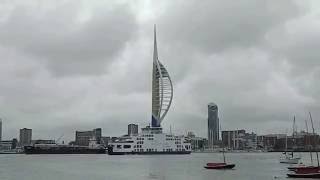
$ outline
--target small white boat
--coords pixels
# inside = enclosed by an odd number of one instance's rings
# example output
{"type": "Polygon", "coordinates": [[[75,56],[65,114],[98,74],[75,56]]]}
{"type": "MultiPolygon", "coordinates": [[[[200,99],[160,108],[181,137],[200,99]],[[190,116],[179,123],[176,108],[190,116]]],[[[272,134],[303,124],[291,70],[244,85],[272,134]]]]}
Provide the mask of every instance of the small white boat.
{"type": "Polygon", "coordinates": [[[301,158],[302,157],[290,155],[286,154],[284,154],[284,156],[280,158],[280,163],[291,164],[298,164],[301,158]]]}
{"type": "MultiPolygon", "coordinates": [[[[284,152],[282,157],[280,157],[280,163],[291,164],[298,164],[301,158],[301,154],[300,156],[294,156],[294,152],[293,152],[294,150],[292,146],[292,152],[287,152],[288,147],[287,136],[286,134],[286,137],[285,152],[284,152]]],[[[296,130],[295,121],[295,117],[294,115],[293,124],[293,130],[292,132],[293,144],[295,144],[295,136],[296,130]]]]}

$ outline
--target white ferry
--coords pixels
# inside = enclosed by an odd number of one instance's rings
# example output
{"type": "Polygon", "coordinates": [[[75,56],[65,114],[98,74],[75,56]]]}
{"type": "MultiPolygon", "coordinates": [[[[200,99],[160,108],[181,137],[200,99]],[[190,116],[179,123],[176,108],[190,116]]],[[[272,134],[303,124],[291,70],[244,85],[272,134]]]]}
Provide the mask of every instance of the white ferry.
{"type": "Polygon", "coordinates": [[[152,127],[148,126],[143,129],[141,134],[124,137],[120,138],[114,142],[110,143],[108,147],[108,154],[111,155],[137,154],[191,154],[191,147],[190,140],[183,136],[176,136],[172,134],[167,134],[162,132],[162,127],[152,127]]]}

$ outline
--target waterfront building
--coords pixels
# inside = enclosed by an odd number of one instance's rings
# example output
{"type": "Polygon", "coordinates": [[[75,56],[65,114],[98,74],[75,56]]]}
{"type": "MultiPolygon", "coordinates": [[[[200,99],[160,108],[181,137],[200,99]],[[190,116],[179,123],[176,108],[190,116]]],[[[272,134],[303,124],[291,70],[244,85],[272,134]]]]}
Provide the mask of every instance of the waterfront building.
{"type": "Polygon", "coordinates": [[[218,106],[214,103],[209,103],[208,106],[208,142],[209,148],[213,148],[215,144],[217,144],[219,140],[219,123],[218,110],[218,106]]]}
{"type": "Polygon", "coordinates": [[[106,148],[110,142],[111,144],[111,137],[107,136],[103,136],[102,135],[100,144],[104,145],[106,148]]]}
{"type": "Polygon", "coordinates": [[[21,147],[31,145],[32,135],[32,129],[24,128],[22,129],[20,129],[20,138],[19,140],[20,146],[23,146],[21,147]]]}
{"type": "Polygon", "coordinates": [[[244,141],[243,137],[245,136],[245,130],[231,130],[229,131],[222,131],[222,142],[224,146],[225,147],[229,149],[236,150],[242,149],[244,146],[244,141]]]}
{"type": "Polygon", "coordinates": [[[259,146],[265,150],[270,151],[274,150],[275,147],[280,145],[281,143],[279,145],[279,139],[282,139],[286,137],[286,134],[269,134],[265,135],[261,135],[257,137],[258,145],[259,146]]]}
{"type": "Polygon", "coordinates": [[[192,132],[188,132],[187,135],[188,139],[189,138],[191,145],[192,150],[195,151],[204,151],[204,150],[207,146],[208,140],[205,138],[200,137],[196,137],[196,135],[192,132]]]}
{"type": "Polygon", "coordinates": [[[137,135],[138,133],[138,125],[136,124],[129,124],[128,127],[128,134],[129,136],[133,135],[137,135]]]}
{"type": "Polygon", "coordinates": [[[289,136],[285,134],[273,134],[261,135],[257,137],[258,145],[260,147],[265,150],[270,151],[285,151],[287,145],[287,150],[290,151],[309,151],[309,150],[314,148],[318,150],[320,149],[319,145],[320,143],[320,138],[318,134],[309,133],[302,131],[300,132],[295,132],[294,136],[289,136]],[[312,145],[316,143],[316,146],[312,145]]]}
{"type": "Polygon", "coordinates": [[[256,134],[252,132],[250,133],[245,133],[245,136],[243,137],[245,145],[244,143],[244,149],[247,150],[254,150],[258,149],[257,138],[257,134],[256,134]]]}
{"type": "Polygon", "coordinates": [[[102,135],[102,130],[101,128],[97,128],[90,131],[76,131],[75,138],[75,144],[77,145],[84,146],[88,146],[89,144],[89,140],[93,138],[95,138],[97,141],[97,143],[100,143],[102,135]]]}
{"type": "Polygon", "coordinates": [[[17,145],[17,139],[12,139],[14,140],[6,140],[0,141],[0,151],[10,151],[16,149],[17,145]]]}
{"type": "Polygon", "coordinates": [[[151,125],[141,129],[141,134],[131,135],[130,134],[128,129],[128,136],[123,136],[113,140],[111,144],[108,147],[108,154],[112,155],[129,154],[190,154],[192,149],[191,148],[190,140],[184,136],[179,136],[173,135],[170,131],[170,134],[163,133],[163,130],[161,126],[161,123],[169,110],[172,102],[173,94],[173,86],[169,74],[161,62],[159,61],[158,56],[156,36],[156,29],[154,29],[154,42],[153,63],[152,86],[152,112],[151,125]]]}
{"type": "Polygon", "coordinates": [[[188,133],[187,131],[187,137],[192,138],[196,137],[194,132],[189,131],[188,133]]]}

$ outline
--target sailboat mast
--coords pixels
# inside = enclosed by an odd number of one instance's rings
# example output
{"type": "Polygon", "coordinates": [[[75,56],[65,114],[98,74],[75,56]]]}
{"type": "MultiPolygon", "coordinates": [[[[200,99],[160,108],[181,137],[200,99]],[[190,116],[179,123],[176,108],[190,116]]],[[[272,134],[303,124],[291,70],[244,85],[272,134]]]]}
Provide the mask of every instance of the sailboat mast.
{"type": "Polygon", "coordinates": [[[307,133],[307,138],[309,139],[306,139],[309,151],[310,155],[311,164],[313,167],[313,161],[312,152],[310,146],[311,145],[310,140],[308,128],[307,120],[305,120],[306,129],[307,133]]]}
{"type": "Polygon", "coordinates": [[[285,142],[286,140],[285,145],[285,155],[287,152],[287,130],[286,132],[286,137],[285,142]]]}
{"type": "Polygon", "coordinates": [[[225,155],[224,148],[223,146],[223,160],[225,164],[226,162],[225,155]]]}
{"type": "Polygon", "coordinates": [[[293,124],[292,138],[292,147],[291,150],[292,148],[291,156],[293,157],[294,150],[295,140],[295,117],[294,115],[293,124]]]}
{"type": "MultiPolygon", "coordinates": [[[[225,154],[224,150],[225,152],[224,143],[222,140],[222,147],[223,159],[224,163],[226,163],[225,154]]],[[[222,133],[222,131],[221,124],[220,125],[220,129],[222,133]]],[[[229,137],[228,138],[229,140],[229,137]]]]}
{"type": "MultiPolygon", "coordinates": [[[[320,167],[319,162],[318,152],[316,148],[316,143],[314,140],[314,146],[316,153],[318,167],[320,167]]],[[[313,123],[312,117],[310,111],[309,114],[311,122],[313,133],[313,137],[315,134],[313,123]]]]}

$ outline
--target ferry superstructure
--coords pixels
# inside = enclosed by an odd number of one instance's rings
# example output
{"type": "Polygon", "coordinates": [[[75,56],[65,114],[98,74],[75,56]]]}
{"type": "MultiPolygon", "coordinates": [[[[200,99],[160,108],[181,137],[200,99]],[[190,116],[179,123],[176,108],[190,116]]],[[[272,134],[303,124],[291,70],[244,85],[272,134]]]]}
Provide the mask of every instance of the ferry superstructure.
{"type": "Polygon", "coordinates": [[[161,123],[168,112],[172,102],[173,96],[173,85],[170,77],[168,72],[162,63],[159,61],[158,56],[157,44],[156,35],[156,29],[154,26],[154,40],[153,63],[152,86],[152,112],[151,125],[141,129],[142,131],[140,134],[136,135],[125,136],[117,139],[116,141],[111,143],[108,147],[108,154],[112,155],[131,154],[191,154],[191,145],[189,141],[186,137],[182,136],[177,136],[171,133],[167,134],[162,131],[161,123]]]}
{"type": "Polygon", "coordinates": [[[111,143],[108,149],[108,154],[111,155],[138,154],[191,154],[191,145],[189,139],[183,136],[176,136],[170,133],[163,133],[161,127],[152,127],[148,126],[142,129],[142,133],[138,134],[139,135],[125,136],[120,138],[115,142],[111,143]]]}

